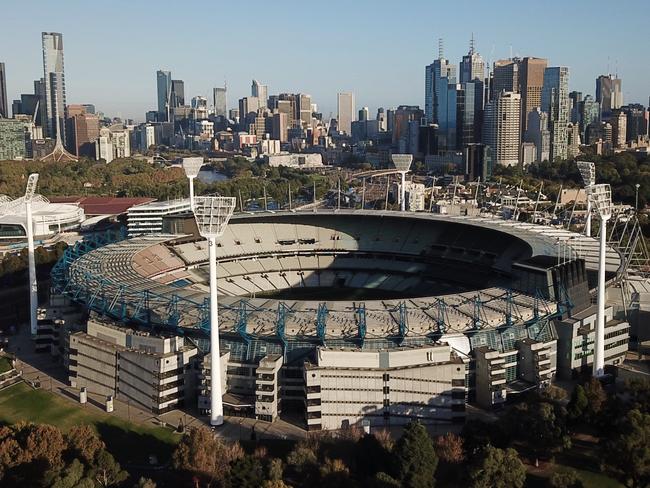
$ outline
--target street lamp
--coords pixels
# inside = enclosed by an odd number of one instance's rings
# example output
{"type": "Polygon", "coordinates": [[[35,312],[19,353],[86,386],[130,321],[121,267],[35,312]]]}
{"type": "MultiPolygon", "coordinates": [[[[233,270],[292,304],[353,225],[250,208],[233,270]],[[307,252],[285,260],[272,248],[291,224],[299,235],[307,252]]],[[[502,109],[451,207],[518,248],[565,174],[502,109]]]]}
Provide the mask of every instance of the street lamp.
{"type": "Polygon", "coordinates": [[[602,376],[604,372],[604,351],[605,319],[604,315],[605,303],[605,285],[606,231],[606,222],[611,218],[612,210],[611,189],[609,184],[598,184],[589,186],[587,188],[588,197],[593,207],[600,217],[600,239],[599,254],[598,277],[597,312],[596,334],[594,342],[594,351],[593,376],[602,376]]]}
{"type": "Polygon", "coordinates": [[[210,297],[210,347],[211,369],[211,425],[223,425],[223,409],[221,385],[218,321],[217,274],[217,238],[222,236],[235,208],[236,202],[235,197],[195,197],[194,213],[199,233],[208,241],[209,257],[210,297]]]}
{"type": "Polygon", "coordinates": [[[190,200],[190,205],[192,210],[194,210],[194,185],[193,180],[197,177],[200,170],[204,163],[204,159],[201,157],[187,157],[182,159],[182,165],[186,175],[189,180],[190,200]]]}
{"type": "Polygon", "coordinates": [[[408,173],[414,157],[410,154],[392,154],[391,158],[394,165],[401,177],[400,200],[401,208],[400,206],[401,211],[406,211],[405,196],[405,178],[407,173],[408,173]]]}
{"type": "MultiPolygon", "coordinates": [[[[579,170],[585,186],[585,189],[587,192],[589,187],[595,185],[595,165],[593,162],[579,161],[577,164],[579,170]]],[[[585,229],[585,235],[589,237],[591,236],[591,209],[592,205],[591,200],[587,197],[587,211],[585,229]]]]}
{"type": "Polygon", "coordinates": [[[37,282],[35,264],[34,235],[33,229],[32,202],[36,190],[39,174],[34,173],[29,175],[24,199],[26,214],[26,220],[28,244],[28,263],[29,279],[30,301],[30,331],[32,336],[37,335],[37,308],[38,304],[37,289],[37,282]]]}
{"type": "Polygon", "coordinates": [[[640,186],[640,184],[638,183],[636,184],[635,185],[635,210],[638,214],[638,194],[640,186]]]}

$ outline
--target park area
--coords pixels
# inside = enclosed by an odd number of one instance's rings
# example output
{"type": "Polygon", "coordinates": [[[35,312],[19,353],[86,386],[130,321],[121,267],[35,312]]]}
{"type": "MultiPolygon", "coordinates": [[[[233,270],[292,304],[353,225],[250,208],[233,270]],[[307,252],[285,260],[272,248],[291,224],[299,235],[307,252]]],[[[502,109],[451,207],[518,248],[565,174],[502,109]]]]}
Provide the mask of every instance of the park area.
{"type": "Polygon", "coordinates": [[[23,421],[53,425],[66,432],[75,425],[86,424],[94,427],[106,445],[108,450],[120,463],[131,464],[149,464],[149,456],[154,455],[162,465],[168,461],[180,437],[168,428],[136,424],[115,416],[100,412],[89,406],[83,407],[72,403],[52,393],[42,390],[35,390],[25,383],[20,383],[0,391],[0,425],[12,424],[23,421]]]}

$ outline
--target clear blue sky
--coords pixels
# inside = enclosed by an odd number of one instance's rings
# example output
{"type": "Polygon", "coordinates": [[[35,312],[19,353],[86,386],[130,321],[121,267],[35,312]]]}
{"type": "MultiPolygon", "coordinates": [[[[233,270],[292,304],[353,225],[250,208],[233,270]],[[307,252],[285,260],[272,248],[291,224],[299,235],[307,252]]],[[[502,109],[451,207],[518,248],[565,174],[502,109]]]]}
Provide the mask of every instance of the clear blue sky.
{"type": "Polygon", "coordinates": [[[208,95],[210,88],[228,81],[230,107],[236,106],[237,99],[249,94],[252,77],[269,84],[269,93],[290,92],[310,93],[324,115],[336,112],[336,92],[353,90],[357,107],[369,106],[373,114],[378,106],[423,105],[424,66],[437,57],[437,38],[445,39],[445,56],[457,63],[466,51],[473,31],[478,50],[486,61],[509,57],[511,45],[514,55],[546,57],[551,64],[570,67],[570,89],[594,94],[596,76],[616,69],[623,80],[624,101],[647,104],[650,89],[648,1],[558,0],[531,1],[491,0],[440,1],[436,0],[331,0],[327,1],[261,0],[232,1],[212,0],[112,0],[104,3],[85,0],[2,0],[0,7],[0,60],[6,63],[9,100],[32,90],[32,80],[42,77],[41,30],[64,33],[67,103],[93,103],[106,114],[144,119],[144,111],[155,108],[155,71],[160,68],[171,70],[174,78],[184,79],[186,100],[197,94],[208,95]]]}

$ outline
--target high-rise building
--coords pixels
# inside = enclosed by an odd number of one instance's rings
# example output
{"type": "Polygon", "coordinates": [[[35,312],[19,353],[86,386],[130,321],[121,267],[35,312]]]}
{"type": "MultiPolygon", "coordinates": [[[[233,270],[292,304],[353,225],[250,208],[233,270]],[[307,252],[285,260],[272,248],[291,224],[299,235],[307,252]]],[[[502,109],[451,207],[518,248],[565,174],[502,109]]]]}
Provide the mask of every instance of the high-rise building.
{"type": "Polygon", "coordinates": [[[417,151],[419,139],[419,126],[424,115],[421,109],[417,106],[400,106],[394,111],[388,111],[394,113],[392,127],[392,143],[398,147],[398,152],[412,152],[414,146],[417,151]]]}
{"type": "Polygon", "coordinates": [[[582,101],[583,95],[582,97],[582,92],[577,91],[573,91],[569,93],[570,107],[570,122],[574,124],[580,124],[580,109],[582,101]]]}
{"type": "Polygon", "coordinates": [[[568,90],[569,78],[569,71],[567,67],[547,67],[544,73],[544,83],[542,93],[541,108],[549,115],[549,128],[551,135],[551,143],[550,160],[553,161],[557,158],[566,159],[568,155],[567,150],[568,139],[567,126],[569,122],[569,94],[568,90]]]}
{"type": "Polygon", "coordinates": [[[475,80],[484,81],[485,75],[485,64],[480,54],[475,51],[474,41],[473,36],[470,42],[470,49],[467,55],[463,56],[460,66],[460,71],[459,78],[460,83],[471,82],[475,80]]]}
{"type": "Polygon", "coordinates": [[[547,66],[547,59],[531,57],[524,57],[519,64],[518,72],[519,92],[521,95],[521,118],[522,122],[521,131],[523,136],[527,130],[528,116],[535,108],[541,106],[541,95],[544,77],[544,71],[547,66]]]}
{"type": "Polygon", "coordinates": [[[613,111],[619,109],[623,104],[622,83],[621,79],[617,78],[610,74],[599,76],[596,80],[596,100],[600,103],[601,115],[601,120],[607,119],[611,116],[613,111]]]}
{"type": "Polygon", "coordinates": [[[534,144],[536,149],[536,153],[535,162],[541,162],[548,161],[550,157],[550,133],[548,129],[548,114],[544,112],[538,107],[537,107],[528,114],[528,129],[524,137],[524,140],[534,144]]]}
{"type": "Polygon", "coordinates": [[[627,133],[626,137],[627,141],[635,142],[640,138],[644,138],[648,136],[649,128],[648,112],[644,106],[640,104],[631,104],[621,107],[621,111],[625,113],[627,120],[626,125],[627,129],[627,133]]]}
{"type": "Polygon", "coordinates": [[[479,143],[482,140],[481,133],[483,113],[484,82],[475,78],[475,81],[465,82],[458,85],[457,98],[457,115],[458,113],[457,143],[458,149],[463,149],[466,145],[479,143]]]}
{"type": "Polygon", "coordinates": [[[567,150],[568,156],[573,158],[580,154],[580,150],[581,139],[580,136],[579,125],[571,122],[567,126],[567,150]]]}
{"type": "Polygon", "coordinates": [[[288,123],[289,117],[287,113],[279,112],[273,114],[272,123],[272,137],[274,140],[278,140],[283,143],[288,141],[288,123]]]}
{"type": "Polygon", "coordinates": [[[214,112],[215,116],[220,116],[227,117],[227,86],[222,87],[217,87],[213,88],[213,94],[214,112]]]}
{"type": "Polygon", "coordinates": [[[6,82],[5,62],[0,62],[0,118],[8,118],[9,116],[7,97],[6,82]]]}
{"type": "Polygon", "coordinates": [[[582,141],[587,141],[587,133],[586,135],[587,128],[590,124],[599,121],[600,113],[600,104],[590,95],[586,95],[580,104],[579,109],[579,118],[580,130],[582,141]]]}
{"type": "Polygon", "coordinates": [[[67,132],[68,138],[68,150],[77,157],[84,156],[91,158],[95,158],[95,143],[99,136],[100,129],[98,116],[94,114],[88,114],[84,105],[70,105],[66,107],[67,109],[67,118],[68,128],[67,132]]]}
{"type": "Polygon", "coordinates": [[[296,111],[294,117],[296,121],[299,121],[300,128],[306,129],[311,128],[312,110],[311,96],[307,94],[296,94],[294,99],[295,101],[295,109],[296,111]]]}
{"type": "Polygon", "coordinates": [[[624,111],[620,110],[616,110],[612,115],[610,120],[612,127],[612,142],[615,148],[621,148],[625,147],[626,143],[627,135],[627,117],[624,111]]]}
{"type": "Polygon", "coordinates": [[[439,58],[429,65],[425,67],[425,117],[427,122],[440,124],[441,119],[448,113],[447,98],[449,94],[449,90],[448,85],[456,85],[456,67],[443,57],[442,43],[440,43],[439,50],[439,58]]]}
{"type": "Polygon", "coordinates": [[[491,98],[495,99],[502,92],[508,92],[519,93],[519,89],[520,85],[519,76],[520,60],[516,58],[514,59],[499,60],[494,62],[491,86],[490,88],[491,94],[491,98]]]}
{"type": "Polygon", "coordinates": [[[42,37],[44,77],[44,87],[45,115],[46,119],[45,132],[47,137],[59,139],[63,144],[66,140],[65,133],[65,115],[66,97],[64,67],[64,60],[63,41],[62,34],[43,32],[42,37]]]}
{"type": "Polygon", "coordinates": [[[171,93],[170,97],[171,101],[171,108],[181,107],[185,105],[184,88],[184,84],[183,80],[172,80],[171,89],[171,93]]]}
{"type": "Polygon", "coordinates": [[[256,80],[252,80],[251,91],[251,97],[257,97],[259,100],[260,107],[266,107],[268,99],[268,86],[263,84],[256,80]]]}
{"type": "Polygon", "coordinates": [[[244,127],[244,130],[248,130],[249,124],[254,123],[254,119],[256,118],[258,109],[260,108],[259,99],[256,97],[245,97],[239,100],[239,108],[240,126],[244,127]]]}
{"type": "Polygon", "coordinates": [[[337,100],[338,115],[337,118],[339,132],[343,132],[351,136],[351,125],[355,118],[355,109],[354,94],[350,92],[342,92],[338,93],[337,100]]]}
{"type": "Polygon", "coordinates": [[[484,124],[483,135],[485,144],[491,148],[494,163],[507,166],[519,165],[520,133],[520,122],[521,94],[502,91],[485,106],[484,124]]]}
{"type": "Polygon", "coordinates": [[[367,107],[363,107],[359,110],[358,115],[358,120],[361,121],[368,121],[369,119],[369,108],[367,107]]]}
{"type": "Polygon", "coordinates": [[[387,125],[387,116],[385,111],[383,107],[379,107],[377,111],[376,119],[378,122],[378,129],[379,131],[384,132],[388,130],[387,125]]]}
{"type": "Polygon", "coordinates": [[[162,70],[158,70],[156,74],[157,78],[157,96],[158,122],[170,122],[172,85],[171,72],[162,70]]]}

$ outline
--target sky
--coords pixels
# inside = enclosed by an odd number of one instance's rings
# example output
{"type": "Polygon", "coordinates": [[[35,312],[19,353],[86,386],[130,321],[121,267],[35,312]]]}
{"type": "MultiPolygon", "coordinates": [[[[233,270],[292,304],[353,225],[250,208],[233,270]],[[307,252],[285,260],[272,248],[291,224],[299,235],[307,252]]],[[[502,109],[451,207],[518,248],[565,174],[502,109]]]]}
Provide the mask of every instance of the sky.
{"type": "Polygon", "coordinates": [[[336,114],[336,93],[343,91],[353,91],[357,109],[367,105],[373,115],[378,107],[392,107],[403,104],[424,106],[424,67],[438,57],[438,38],[444,39],[444,55],[456,64],[467,51],[473,33],[477,50],[487,62],[519,55],[548,58],[550,66],[568,66],[570,70],[570,89],[595,94],[595,77],[612,71],[622,78],[625,103],[647,103],[650,95],[650,65],[647,52],[650,41],[647,18],[648,0],[623,0],[617,3],[601,0],[514,0],[398,0],[332,0],[317,2],[286,0],[250,0],[233,2],[218,0],[113,0],[104,3],[85,0],[0,0],[0,62],[5,61],[9,102],[33,90],[33,80],[42,77],[41,31],[62,32],[64,39],[67,104],[92,103],[107,115],[143,120],[145,111],[156,109],[156,69],[171,70],[173,79],[184,79],[186,104],[195,95],[211,96],[211,88],[227,81],[229,108],[236,107],[238,98],[249,95],[252,78],[269,85],[269,94],[284,92],[309,93],[325,117],[336,114]]]}

